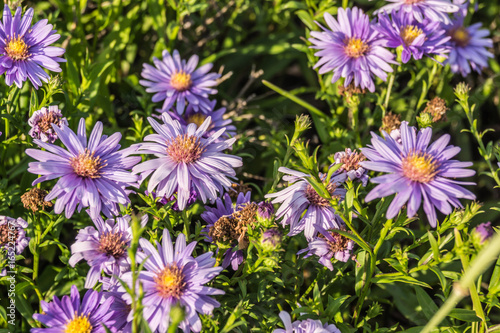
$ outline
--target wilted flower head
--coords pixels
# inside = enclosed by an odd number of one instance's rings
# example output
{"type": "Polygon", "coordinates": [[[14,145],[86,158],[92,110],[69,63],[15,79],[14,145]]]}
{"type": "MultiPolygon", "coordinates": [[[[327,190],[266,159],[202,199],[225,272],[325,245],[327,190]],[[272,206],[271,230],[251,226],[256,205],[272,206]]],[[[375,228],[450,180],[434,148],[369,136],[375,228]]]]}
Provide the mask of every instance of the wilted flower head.
{"type": "Polygon", "coordinates": [[[483,243],[494,235],[495,232],[491,224],[491,222],[488,222],[480,224],[474,230],[477,235],[479,235],[480,241],[482,243],[483,243]]]}
{"type": "Polygon", "coordinates": [[[237,199],[240,193],[242,193],[245,195],[249,192],[251,191],[251,187],[247,184],[246,184],[242,181],[238,182],[240,183],[233,183],[231,184],[231,188],[228,192],[228,193],[232,200],[233,199],[237,199]]]}
{"type": "Polygon", "coordinates": [[[48,193],[47,191],[34,187],[27,192],[21,196],[21,201],[23,204],[24,208],[32,210],[33,212],[37,212],[41,207],[42,211],[46,207],[51,207],[52,203],[44,200],[48,193]]]}
{"type": "Polygon", "coordinates": [[[156,68],[148,64],[144,64],[144,68],[141,75],[145,79],[139,81],[141,85],[147,87],[146,92],[155,93],[152,99],[155,102],[164,101],[162,110],[167,112],[175,103],[177,114],[183,114],[185,107],[187,101],[195,111],[200,110],[206,112],[211,112],[211,103],[208,95],[217,93],[218,90],[211,88],[217,84],[216,80],[221,76],[215,73],[207,73],[214,66],[210,63],[202,66],[196,70],[199,59],[197,55],[193,55],[187,63],[181,59],[178,51],[174,50],[172,56],[166,49],[163,53],[163,59],[152,58],[156,68]]]}
{"type": "Polygon", "coordinates": [[[396,142],[390,135],[384,139],[372,132],[371,146],[361,149],[368,161],[360,162],[362,166],[370,170],[390,173],[370,180],[378,185],[364,198],[367,202],[377,198],[386,197],[397,193],[386,213],[388,219],[394,218],[400,211],[403,205],[408,202],[407,207],[407,217],[414,217],[423,200],[423,207],[431,226],[435,227],[437,223],[436,208],[448,216],[452,211],[452,207],[462,207],[458,199],[462,198],[474,200],[476,195],[459,185],[475,185],[475,183],[457,181],[446,177],[455,178],[469,177],[475,174],[474,170],[465,169],[465,167],[472,166],[472,162],[461,162],[450,159],[459,153],[461,147],[447,146],[451,136],[445,134],[429,146],[432,134],[432,128],[425,128],[416,133],[416,128],[408,126],[408,122],[403,122],[401,126],[401,143],[396,142]]]}
{"type": "Polygon", "coordinates": [[[40,301],[43,312],[39,314],[34,314],[33,318],[46,326],[48,328],[32,328],[31,333],[68,332],[106,333],[104,325],[114,333],[118,331],[115,326],[116,320],[116,313],[110,308],[115,299],[109,298],[101,304],[103,293],[88,289],[82,301],[77,288],[74,284],[71,288],[71,296],[64,295],[59,301],[58,297],[54,296],[53,301],[48,303],[44,301],[40,301]]]}
{"type": "MultiPolygon", "coordinates": [[[[205,235],[205,240],[208,242],[216,243],[212,236],[216,230],[211,231],[217,222],[218,226],[218,230],[224,224],[235,222],[233,216],[234,213],[239,211],[250,203],[251,192],[246,192],[246,194],[240,192],[234,204],[229,194],[226,193],[222,199],[218,198],[215,203],[215,207],[205,206],[205,212],[201,213],[201,218],[208,224],[202,231],[205,235]],[[228,218],[232,218],[233,222],[228,218]]],[[[229,248],[225,250],[224,259],[222,263],[222,267],[225,268],[231,264],[232,270],[237,270],[239,265],[243,262],[243,253],[241,249],[238,249],[238,244],[234,244],[234,238],[228,237],[229,244],[227,245],[229,248]]],[[[236,240],[239,238],[240,234],[236,234],[234,230],[236,240]]],[[[232,231],[229,228],[228,234],[232,231]]],[[[223,236],[221,232],[219,236],[223,236]]]]}
{"type": "Polygon", "coordinates": [[[464,26],[464,18],[459,16],[449,25],[445,26],[447,33],[451,38],[447,44],[451,49],[448,58],[444,64],[449,64],[453,73],[460,73],[465,77],[473,70],[480,73],[484,67],[488,67],[488,58],[493,58],[493,54],[486,49],[493,47],[493,43],[491,39],[486,37],[491,33],[486,29],[481,29],[482,23],[476,23],[468,27],[464,26]]]}
{"type": "Polygon", "coordinates": [[[417,117],[417,121],[420,128],[432,126],[432,124],[437,122],[446,120],[446,112],[448,109],[444,100],[438,97],[434,97],[431,101],[427,102],[426,107],[417,117]]]}
{"type": "Polygon", "coordinates": [[[204,136],[211,122],[211,117],[207,118],[200,127],[190,123],[186,128],[177,121],[172,119],[167,113],[162,113],[163,124],[159,124],[153,117],[148,119],[156,133],[146,136],[145,142],[140,144],[137,151],[140,153],[153,154],[159,158],[146,161],[132,168],[134,173],[140,173],[142,181],[151,174],[147,190],[151,192],[155,190],[157,196],[171,196],[177,191],[177,203],[180,210],[184,210],[191,194],[191,190],[195,190],[204,204],[207,200],[213,202],[217,197],[217,192],[221,193],[232,185],[230,179],[236,175],[234,168],[242,166],[242,162],[240,157],[222,153],[222,151],[231,147],[235,140],[234,138],[219,142],[215,142],[224,131],[222,129],[206,138],[204,136]]]}
{"type": "Polygon", "coordinates": [[[382,36],[374,30],[368,16],[356,7],[344,9],[339,7],[337,20],[328,13],[323,14],[329,29],[321,26],[323,32],[312,31],[309,41],[314,45],[310,47],[320,50],[314,54],[321,58],[313,68],[320,68],[318,73],[322,74],[333,71],[332,84],[341,78],[345,77],[344,86],[348,86],[353,81],[355,86],[374,92],[375,86],[373,79],[374,75],[385,81],[388,73],[393,71],[388,63],[394,63],[394,55],[383,47],[385,41],[382,36]]]}
{"type": "Polygon", "coordinates": [[[65,51],[63,48],[48,46],[60,38],[51,24],[47,24],[48,20],[44,19],[31,26],[34,11],[31,7],[27,10],[24,16],[21,15],[22,10],[21,6],[18,7],[14,16],[12,16],[9,6],[5,5],[3,12],[3,19],[0,25],[0,74],[6,73],[6,85],[11,86],[13,82],[21,89],[23,82],[29,78],[33,85],[37,89],[42,85],[41,81],[48,82],[50,77],[43,69],[45,68],[54,72],[62,72],[58,63],[67,61],[59,57],[63,55],[65,51]]]}
{"type": "Polygon", "coordinates": [[[369,178],[368,177],[367,172],[359,163],[365,160],[365,158],[363,154],[359,152],[353,151],[349,148],[346,148],[345,151],[335,153],[334,158],[335,162],[331,165],[343,164],[336,172],[336,174],[343,173],[352,181],[357,179],[362,182],[363,186],[365,186],[369,178]]]}
{"type": "Polygon", "coordinates": [[[108,217],[119,214],[118,203],[125,205],[130,202],[125,187],[133,185],[138,181],[138,176],[134,175],[127,171],[142,159],[138,156],[128,157],[134,151],[130,149],[120,150],[121,133],[115,133],[109,137],[102,134],[103,126],[101,122],[97,122],[87,140],[85,121],[82,117],[80,121],[77,134],[64,124],[60,128],[54,125],[52,126],[61,141],[67,149],[35,139],[35,143],[46,150],[27,149],[25,153],[40,162],[30,162],[28,171],[41,176],[32,183],[33,186],[44,181],[60,178],[45,200],[49,201],[57,198],[54,208],[55,214],[60,214],[64,209],[67,219],[72,216],[78,203],[80,211],[82,207],[89,207],[91,219],[99,218],[101,210],[108,217]]]}
{"type": "MultiPolygon", "coordinates": [[[[90,226],[79,231],[76,237],[76,241],[71,247],[72,255],[68,262],[73,268],[80,260],[84,259],[90,267],[85,284],[85,288],[89,289],[94,287],[100,278],[103,271],[114,279],[123,273],[130,270],[130,259],[127,252],[132,238],[132,230],[130,225],[131,217],[127,215],[113,219],[109,219],[105,221],[100,217],[93,221],[96,227],[90,226]]],[[[147,215],[144,215],[141,225],[144,227],[147,222],[147,215]]]]}
{"type": "MultiPolygon", "coordinates": [[[[196,241],[186,245],[185,235],[181,234],[177,237],[174,250],[169,232],[165,228],[163,232],[162,244],[156,242],[156,248],[148,241],[140,238],[140,245],[145,253],[137,253],[138,264],[145,261],[144,270],[139,273],[138,283],[142,284],[144,292],[142,303],[144,307],[143,314],[153,332],[165,333],[170,325],[169,318],[172,307],[178,305],[184,308],[186,316],[179,326],[184,332],[201,332],[202,324],[198,314],[210,315],[215,307],[220,307],[219,303],[209,296],[225,294],[222,290],[204,286],[211,280],[218,275],[223,268],[214,266],[215,260],[212,256],[212,252],[205,253],[195,258],[191,255],[196,245],[196,241]]],[[[122,276],[123,281],[131,287],[133,282],[132,273],[128,272],[122,276]]],[[[131,299],[129,294],[125,294],[124,297],[128,304],[137,301],[131,299]]],[[[124,287],[120,287],[119,291],[124,291],[124,287]]]]}
{"type": "Polygon", "coordinates": [[[43,106],[41,110],[35,111],[31,118],[28,120],[28,124],[32,127],[29,132],[29,135],[35,139],[39,139],[44,142],[54,143],[57,139],[57,135],[55,131],[52,127],[52,123],[60,128],[61,128],[63,124],[67,127],[69,125],[66,119],[67,118],[63,118],[62,114],[57,105],[51,105],[48,109],[43,106]]]}
{"type": "Polygon", "coordinates": [[[290,315],[285,311],[281,311],[279,315],[283,322],[285,329],[275,329],[272,333],[342,333],[335,325],[326,323],[325,325],[319,320],[308,319],[300,321],[298,320],[292,323],[290,315]]]}
{"type": "MultiPolygon", "coordinates": [[[[290,225],[289,237],[299,234],[302,230],[309,241],[317,234],[316,226],[328,225],[333,222],[338,228],[340,219],[331,205],[328,199],[321,197],[311,185],[306,180],[310,175],[283,167],[279,167],[279,171],[286,174],[283,179],[289,182],[289,186],[283,190],[275,193],[267,194],[265,198],[274,198],[273,203],[282,203],[276,214],[277,220],[281,219],[282,226],[290,225]]],[[[340,186],[346,179],[346,174],[340,173],[328,180],[326,187],[332,198],[342,199],[344,197],[346,190],[340,186]]],[[[319,174],[320,178],[324,180],[327,175],[319,174]]]]}
{"type": "Polygon", "coordinates": [[[224,120],[223,116],[226,111],[225,107],[215,110],[216,101],[209,101],[210,110],[195,109],[192,104],[188,104],[185,111],[179,115],[175,112],[169,112],[170,116],[181,123],[181,125],[186,126],[191,123],[196,124],[199,128],[203,123],[207,117],[211,116],[211,122],[204,136],[206,138],[224,128],[225,130],[219,138],[218,141],[223,141],[224,138],[232,137],[236,135],[236,127],[232,124],[232,120],[229,118],[224,120]]]}
{"type": "Polygon", "coordinates": [[[429,113],[432,117],[432,121],[435,122],[442,121],[446,120],[446,112],[448,109],[444,100],[438,97],[434,97],[431,101],[427,102],[426,107],[423,112],[424,113],[429,113]]]}
{"type": "Polygon", "coordinates": [[[387,42],[386,46],[393,48],[402,48],[401,59],[403,63],[407,63],[412,57],[416,60],[420,60],[424,56],[438,55],[443,57],[449,52],[449,48],[445,44],[450,38],[442,27],[440,22],[427,19],[423,20],[421,23],[416,20],[411,12],[400,11],[398,12],[392,11],[391,18],[385,13],[379,14],[378,24],[373,27],[382,34],[386,38],[387,42]]]}
{"type": "MultiPolygon", "coordinates": [[[[315,255],[319,257],[319,262],[333,272],[333,266],[331,260],[333,258],[343,262],[347,262],[351,258],[354,242],[348,238],[335,231],[335,226],[332,225],[329,229],[333,230],[327,230],[320,226],[317,227],[319,235],[309,242],[308,247],[298,252],[297,254],[308,252],[304,257],[305,258],[315,255]]],[[[338,230],[346,231],[344,223],[338,230]]]]}
{"type": "Polygon", "coordinates": [[[382,126],[379,131],[384,131],[389,134],[394,130],[398,129],[399,130],[401,123],[401,117],[399,114],[395,114],[391,112],[388,112],[382,119],[382,126]]]}
{"type": "Polygon", "coordinates": [[[9,248],[12,249],[12,247],[9,243],[15,243],[15,253],[20,254],[28,244],[30,239],[29,237],[26,237],[26,233],[25,228],[28,228],[28,223],[24,219],[20,218],[15,219],[10,217],[0,215],[0,250],[9,248]]]}
{"type": "Polygon", "coordinates": [[[454,13],[458,11],[460,7],[447,0],[386,0],[391,3],[386,5],[374,12],[376,14],[380,12],[390,12],[395,11],[397,12],[402,11],[411,14],[418,22],[422,22],[426,18],[433,21],[448,23],[450,22],[449,13],[454,13]]]}

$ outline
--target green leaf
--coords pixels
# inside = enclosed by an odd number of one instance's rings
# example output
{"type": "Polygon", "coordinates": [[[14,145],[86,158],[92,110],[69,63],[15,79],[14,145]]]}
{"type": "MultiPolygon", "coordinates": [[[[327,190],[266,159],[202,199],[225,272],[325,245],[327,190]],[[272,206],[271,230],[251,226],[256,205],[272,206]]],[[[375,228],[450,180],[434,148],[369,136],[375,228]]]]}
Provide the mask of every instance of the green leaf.
{"type": "Polygon", "coordinates": [[[428,237],[432,250],[434,257],[435,260],[439,262],[440,260],[440,253],[439,248],[437,242],[435,238],[432,234],[431,231],[428,231],[428,237]]]}
{"type": "Polygon", "coordinates": [[[313,19],[307,11],[303,10],[298,10],[296,13],[296,14],[299,18],[310,30],[314,30],[315,28],[314,20],[313,19]]]}
{"type": "Polygon", "coordinates": [[[471,310],[463,309],[452,309],[448,315],[448,316],[462,321],[470,322],[474,322],[481,321],[481,319],[480,318],[476,316],[475,311],[471,310]]]}
{"type": "Polygon", "coordinates": [[[383,274],[375,275],[375,276],[372,280],[372,282],[380,284],[385,284],[389,283],[389,284],[397,282],[402,282],[402,283],[425,287],[431,289],[432,289],[432,287],[426,283],[422,281],[416,279],[410,276],[404,275],[400,273],[390,273],[388,274],[383,274]]]}
{"type": "MultiPolygon", "coordinates": [[[[438,310],[438,307],[429,295],[421,288],[415,285],[414,289],[415,289],[418,302],[421,308],[421,310],[425,317],[430,320],[438,310]]],[[[442,321],[444,324],[449,325],[449,321],[448,323],[446,319],[442,321]]]]}
{"type": "Polygon", "coordinates": [[[495,267],[491,276],[489,285],[488,290],[488,295],[495,295],[500,289],[500,257],[499,257],[496,262],[495,267]]]}

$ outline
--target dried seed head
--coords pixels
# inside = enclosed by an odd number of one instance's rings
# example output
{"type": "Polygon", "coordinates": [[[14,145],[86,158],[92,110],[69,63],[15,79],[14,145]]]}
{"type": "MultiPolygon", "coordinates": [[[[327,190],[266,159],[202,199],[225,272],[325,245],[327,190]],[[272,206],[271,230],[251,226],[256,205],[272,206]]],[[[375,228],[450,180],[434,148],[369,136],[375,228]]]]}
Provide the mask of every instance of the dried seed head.
{"type": "Polygon", "coordinates": [[[395,114],[391,112],[389,112],[383,117],[382,122],[382,126],[379,130],[384,131],[389,134],[394,130],[399,129],[401,125],[401,117],[399,114],[395,114]]]}
{"type": "Polygon", "coordinates": [[[235,183],[232,184],[231,187],[234,191],[228,191],[228,193],[232,200],[233,199],[237,199],[237,198],[240,192],[241,193],[245,194],[249,191],[251,191],[251,189],[249,185],[243,183],[241,180],[239,184],[235,183]]]}
{"type": "Polygon", "coordinates": [[[446,112],[448,109],[444,100],[438,97],[434,97],[431,101],[427,102],[426,107],[422,112],[422,113],[426,113],[430,114],[432,118],[432,122],[445,121],[446,121],[446,112]]]}
{"type": "Polygon", "coordinates": [[[249,227],[253,227],[256,221],[256,214],[259,206],[254,202],[245,204],[239,211],[236,211],[229,216],[223,216],[216,221],[209,231],[209,236],[212,237],[213,241],[217,243],[233,243],[237,241],[240,249],[246,248],[248,245],[248,238],[245,234],[249,227]]]}
{"type": "Polygon", "coordinates": [[[32,210],[33,212],[37,212],[40,208],[43,210],[47,207],[51,207],[52,203],[44,200],[44,199],[48,193],[47,191],[37,188],[33,188],[21,196],[21,200],[24,206],[24,208],[32,210]]]}

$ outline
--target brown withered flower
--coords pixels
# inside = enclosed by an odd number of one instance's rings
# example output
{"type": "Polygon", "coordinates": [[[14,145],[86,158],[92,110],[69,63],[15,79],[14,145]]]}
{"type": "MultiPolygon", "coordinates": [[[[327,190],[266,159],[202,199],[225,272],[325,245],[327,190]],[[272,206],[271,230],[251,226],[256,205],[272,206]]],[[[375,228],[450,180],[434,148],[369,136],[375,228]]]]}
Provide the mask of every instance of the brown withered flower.
{"type": "Polygon", "coordinates": [[[401,117],[399,114],[395,114],[391,112],[389,112],[383,117],[382,122],[382,127],[380,127],[380,131],[384,131],[389,134],[392,131],[400,128],[401,124],[401,117]]]}
{"type": "Polygon", "coordinates": [[[428,102],[427,101],[426,108],[421,112],[423,113],[427,113],[431,115],[432,117],[432,121],[435,122],[442,121],[446,121],[446,112],[448,109],[445,101],[442,99],[438,97],[434,97],[433,99],[428,102]]]}
{"type": "Polygon", "coordinates": [[[24,208],[32,210],[33,212],[37,212],[40,209],[44,210],[46,206],[47,207],[51,207],[52,203],[44,200],[44,199],[48,193],[47,191],[34,187],[27,192],[21,196],[21,200],[24,206],[24,208]]]}

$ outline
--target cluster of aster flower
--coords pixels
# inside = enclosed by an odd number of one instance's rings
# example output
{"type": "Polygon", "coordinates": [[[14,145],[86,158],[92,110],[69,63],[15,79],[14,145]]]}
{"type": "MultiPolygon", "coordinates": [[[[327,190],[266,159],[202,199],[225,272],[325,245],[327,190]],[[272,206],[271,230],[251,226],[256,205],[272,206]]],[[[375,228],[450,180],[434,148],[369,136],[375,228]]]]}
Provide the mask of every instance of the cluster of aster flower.
{"type": "Polygon", "coordinates": [[[464,20],[469,2],[455,0],[458,4],[451,3],[450,0],[420,0],[416,1],[398,0],[387,0],[391,3],[375,11],[378,20],[370,21],[369,17],[356,7],[338,10],[337,19],[328,13],[323,14],[328,28],[321,26],[322,32],[312,31],[309,41],[313,44],[311,48],[320,50],[314,54],[321,58],[315,65],[321,75],[333,71],[332,84],[343,77],[345,88],[352,83],[357,87],[375,92],[374,75],[385,81],[388,73],[393,71],[391,64],[397,64],[394,54],[385,48],[396,49],[402,63],[406,63],[413,57],[416,61],[425,56],[438,56],[446,60],[443,64],[449,64],[452,72],[465,76],[473,70],[479,72],[488,65],[486,61],[494,55],[486,49],[493,46],[492,40],[484,37],[489,36],[489,31],[481,28],[481,22],[465,27],[464,20]],[[452,20],[449,14],[453,14],[452,20]]]}
{"type": "MultiPolygon", "coordinates": [[[[370,180],[378,185],[365,197],[367,201],[397,193],[386,214],[386,218],[395,218],[406,202],[408,218],[414,216],[422,203],[431,225],[437,224],[436,209],[448,215],[454,207],[461,207],[460,198],[474,199],[474,195],[459,185],[472,184],[448,179],[473,175],[475,171],[463,169],[471,164],[450,160],[461,149],[447,145],[450,137],[445,135],[429,146],[432,131],[429,127],[418,132],[403,121],[399,140],[373,134],[372,145],[357,152],[347,149],[334,155],[333,172],[328,180],[326,174],[318,174],[330,197],[321,196],[308,181],[310,175],[286,168],[279,168],[290,185],[281,191],[266,195],[272,202],[251,202],[250,192],[239,193],[234,204],[230,195],[237,168],[242,166],[241,158],[223,152],[232,148],[236,128],[224,116],[225,108],[215,110],[216,102],[209,99],[220,75],[210,72],[212,63],[197,68],[198,56],[192,56],[186,63],[175,49],[172,54],[164,50],[162,61],[154,57],[154,67],[145,63],[141,82],[152,95],[153,102],[164,102],[159,114],[148,118],[154,133],[145,137],[144,142],[122,150],[120,144],[121,134],[104,135],[103,123],[97,122],[88,136],[85,118],[81,119],[75,133],[56,105],[35,112],[29,120],[33,141],[41,149],[27,149],[25,153],[38,161],[30,163],[28,171],[39,176],[32,184],[58,179],[56,184],[45,197],[46,201],[56,200],[53,212],[71,218],[76,210],[86,209],[94,224],[79,231],[68,263],[72,266],[83,260],[89,265],[85,288],[90,289],[102,282],[102,292],[88,290],[82,300],[74,285],[70,295],[41,304],[43,312],[33,317],[46,326],[31,331],[104,332],[106,326],[111,332],[128,331],[132,319],[131,304],[137,302],[118,281],[132,287],[134,281],[128,252],[132,239],[131,216],[120,216],[120,206],[129,204],[131,190],[147,180],[147,189],[161,205],[173,201],[172,210],[183,211],[197,200],[215,205],[206,207],[201,217],[207,224],[204,233],[207,241],[218,245],[217,258],[224,258],[219,267],[211,251],[192,257],[197,242],[186,243],[185,235],[180,234],[173,245],[169,230],[163,230],[161,242],[154,245],[142,237],[136,259],[144,267],[136,282],[144,289],[143,314],[152,332],[166,332],[170,327],[170,309],[180,305],[185,311],[185,318],[178,326],[185,332],[202,330],[199,314],[210,314],[220,304],[210,296],[224,294],[222,290],[204,286],[230,265],[235,270],[242,264],[249,241],[247,233],[259,222],[273,219],[275,203],[280,205],[275,217],[284,227],[289,226],[288,237],[303,233],[310,244],[297,253],[317,256],[321,264],[333,271],[332,259],[344,262],[351,258],[354,243],[344,234],[349,231],[330,201],[344,199],[346,191],[342,184],[348,181],[360,181],[364,187],[368,181],[367,170],[391,173],[370,180]],[[142,162],[141,153],[155,157],[142,162]],[[58,139],[63,146],[55,145],[58,139]]],[[[450,56],[447,61],[454,72],[468,73],[485,67],[489,53],[484,49],[492,43],[477,24],[467,28],[457,25],[461,17],[450,20],[448,13],[459,12],[459,7],[443,0],[437,5],[425,0],[411,2],[391,0],[394,4],[380,9],[379,23],[374,23],[358,8],[338,10],[338,21],[328,14],[324,17],[331,30],[311,33],[313,46],[318,49],[320,74],[333,70],[333,82],[344,76],[345,82],[374,92],[373,75],[386,79],[395,58],[385,47],[400,49],[402,63],[428,55],[450,56]]],[[[47,46],[59,38],[44,19],[28,30],[34,12],[30,8],[22,18],[20,7],[13,18],[7,5],[0,28],[5,37],[0,43],[4,51],[1,64],[9,85],[15,82],[19,87],[28,77],[36,88],[49,78],[40,66],[59,72],[63,49],[47,46]]],[[[281,313],[286,332],[338,331],[337,327],[312,320],[292,323],[289,314],[281,313]]],[[[0,216],[0,244],[4,244],[5,222],[15,225],[17,255],[29,244],[24,231],[28,223],[0,216]]],[[[281,239],[281,231],[270,227],[262,236],[262,243],[276,247],[281,239]]],[[[146,215],[140,223],[144,227],[148,221],[146,215]]]]}
{"type": "MultiPolygon", "coordinates": [[[[67,218],[71,217],[76,209],[85,208],[95,224],[79,231],[76,241],[71,247],[72,253],[69,264],[74,266],[83,259],[90,266],[85,285],[87,289],[92,288],[99,282],[103,282],[104,295],[92,293],[89,297],[106,299],[101,308],[95,307],[84,313],[71,310],[74,315],[55,321],[48,320],[59,305],[58,300],[43,306],[46,313],[37,315],[38,320],[50,328],[63,328],[67,331],[75,329],[98,329],[95,322],[100,320],[114,332],[124,327],[129,316],[120,315],[121,321],[106,313],[114,308],[123,313],[133,301],[123,288],[118,288],[118,278],[132,285],[128,252],[132,238],[129,216],[119,216],[119,205],[129,204],[130,187],[137,187],[149,177],[147,190],[164,203],[175,200],[172,209],[182,211],[196,200],[215,202],[218,196],[231,189],[236,168],[242,165],[241,158],[222,152],[231,148],[236,138],[227,138],[233,134],[234,127],[228,126],[230,122],[222,119],[223,110],[212,111],[215,105],[206,97],[215,90],[203,88],[215,84],[216,74],[204,75],[211,67],[206,65],[195,71],[197,58],[193,56],[187,64],[174,51],[174,57],[166,58],[166,62],[179,70],[168,77],[169,87],[165,93],[167,100],[172,94],[176,97],[164,105],[167,109],[176,103],[177,113],[161,112],[161,124],[155,118],[148,118],[155,133],[145,137],[144,142],[122,150],[119,144],[121,134],[103,135],[103,125],[98,121],[87,139],[85,119],[81,119],[76,134],[56,106],[36,112],[30,120],[32,140],[42,149],[27,149],[25,153],[39,161],[30,163],[28,171],[41,176],[32,185],[48,180],[59,179],[45,199],[49,201],[55,199],[54,211],[57,215],[64,211],[67,218]],[[141,157],[137,154],[151,154],[157,157],[139,164],[141,157]],[[184,118],[177,116],[185,110],[185,100],[189,101],[184,118]],[[53,144],[58,138],[65,148],[53,144]],[[106,215],[109,219],[104,221],[100,214],[106,215]]],[[[145,239],[140,240],[141,249],[137,254],[138,263],[145,261],[145,271],[140,272],[139,281],[146,290],[144,315],[152,331],[166,332],[170,323],[165,319],[174,305],[181,305],[186,311],[186,318],[179,326],[185,331],[201,331],[201,322],[197,313],[208,314],[219,304],[209,296],[224,293],[219,290],[203,286],[224,268],[215,266],[211,251],[193,259],[191,255],[196,243],[187,244],[183,235],[178,237],[174,253],[168,230],[164,230],[162,245],[157,244],[157,250],[145,239]]],[[[164,76],[149,76],[150,68],[146,66],[143,76],[152,79],[164,76]]]]}

